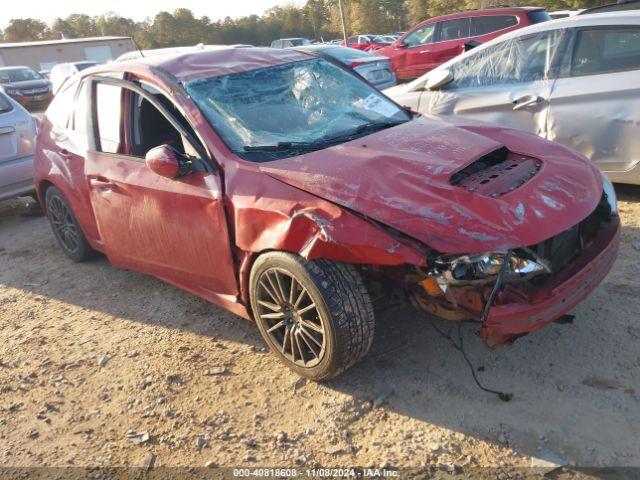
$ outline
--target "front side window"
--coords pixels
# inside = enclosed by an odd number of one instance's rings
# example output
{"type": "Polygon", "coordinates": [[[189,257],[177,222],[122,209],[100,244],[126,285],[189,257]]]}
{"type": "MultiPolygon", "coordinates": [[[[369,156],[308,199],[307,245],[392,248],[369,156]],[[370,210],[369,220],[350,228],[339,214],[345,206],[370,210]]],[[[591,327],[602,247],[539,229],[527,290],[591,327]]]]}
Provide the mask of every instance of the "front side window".
{"type": "Polygon", "coordinates": [[[459,18],[461,19],[456,19],[440,22],[440,26],[439,41],[448,41],[462,38],[466,38],[470,36],[470,18],[459,18]]]}
{"type": "Polygon", "coordinates": [[[120,152],[121,143],[121,123],[122,101],[122,87],[101,83],[96,84],[96,109],[98,125],[98,134],[100,146],[100,151],[108,153],[116,153],[120,152]]]}
{"type": "Polygon", "coordinates": [[[487,15],[485,16],[471,17],[471,36],[481,36],[504,29],[512,27],[518,24],[518,20],[516,16],[510,15],[487,15]]]}
{"type": "Polygon", "coordinates": [[[479,50],[450,67],[454,80],[444,89],[471,88],[517,83],[530,82],[552,78],[556,75],[554,65],[563,36],[562,30],[555,30],[506,41],[485,49],[479,50]]]}
{"type": "Polygon", "coordinates": [[[340,68],[322,59],[313,59],[223,76],[193,80],[186,83],[187,91],[230,149],[245,159],[260,161],[299,154],[301,150],[317,150],[410,120],[411,116],[371,86],[340,68]]]}
{"type": "Polygon", "coordinates": [[[593,29],[578,31],[572,59],[571,70],[571,76],[591,75],[630,70],[640,69],[640,28],[622,28],[593,29]]]}
{"type": "Polygon", "coordinates": [[[403,41],[406,45],[410,47],[433,43],[435,35],[435,23],[430,23],[415,30],[406,36],[403,41]]]}
{"type": "MultiPolygon", "coordinates": [[[[156,108],[149,100],[135,92],[131,92],[131,108],[132,128],[130,146],[130,153],[139,157],[144,157],[149,150],[162,145],[169,145],[181,154],[197,158],[198,153],[189,142],[161,111],[156,108]]],[[[195,133],[189,123],[171,101],[162,93],[153,86],[146,84],[141,84],[142,88],[155,98],[190,135],[195,139],[195,133]]]]}

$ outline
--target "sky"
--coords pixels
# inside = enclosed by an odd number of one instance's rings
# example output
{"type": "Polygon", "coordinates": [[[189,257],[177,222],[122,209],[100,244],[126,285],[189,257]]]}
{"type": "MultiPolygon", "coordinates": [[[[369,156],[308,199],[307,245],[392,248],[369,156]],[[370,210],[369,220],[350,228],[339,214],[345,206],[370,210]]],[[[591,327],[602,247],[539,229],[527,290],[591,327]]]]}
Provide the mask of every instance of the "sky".
{"type": "Polygon", "coordinates": [[[42,0],[12,1],[4,0],[2,8],[2,17],[0,21],[0,28],[4,28],[10,19],[31,17],[39,19],[50,24],[56,17],[64,17],[73,13],[83,13],[93,16],[112,11],[119,15],[141,21],[147,17],[154,17],[156,13],[163,10],[172,11],[177,8],[189,8],[198,17],[205,15],[214,20],[224,18],[228,16],[234,18],[252,14],[261,14],[270,7],[277,5],[304,3],[300,0],[61,0],[42,0]]]}

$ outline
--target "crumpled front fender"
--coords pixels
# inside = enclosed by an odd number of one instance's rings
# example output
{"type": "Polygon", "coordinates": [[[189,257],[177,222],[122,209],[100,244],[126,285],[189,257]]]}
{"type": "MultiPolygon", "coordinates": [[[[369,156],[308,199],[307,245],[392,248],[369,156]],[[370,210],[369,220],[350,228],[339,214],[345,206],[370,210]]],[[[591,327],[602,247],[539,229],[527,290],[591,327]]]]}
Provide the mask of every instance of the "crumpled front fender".
{"type": "Polygon", "coordinates": [[[228,178],[228,194],[236,247],[246,252],[257,253],[270,250],[276,250],[296,253],[309,260],[321,258],[340,262],[391,266],[404,264],[425,265],[427,255],[414,245],[384,230],[380,227],[332,203],[285,184],[280,181],[256,172],[244,171],[242,184],[234,185],[233,177],[228,178]],[[239,190],[247,190],[247,185],[252,186],[242,195],[239,190]]]}

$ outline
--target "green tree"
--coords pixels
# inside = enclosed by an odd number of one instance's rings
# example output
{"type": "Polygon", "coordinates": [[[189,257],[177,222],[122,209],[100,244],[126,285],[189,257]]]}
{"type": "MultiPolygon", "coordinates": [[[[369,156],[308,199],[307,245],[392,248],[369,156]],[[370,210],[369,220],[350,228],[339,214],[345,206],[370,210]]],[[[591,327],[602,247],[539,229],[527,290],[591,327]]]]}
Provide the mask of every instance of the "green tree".
{"type": "Polygon", "coordinates": [[[58,18],[54,21],[51,31],[56,38],[82,38],[99,36],[100,34],[95,18],[84,14],[72,14],[65,18],[58,18]]]}
{"type": "Polygon", "coordinates": [[[50,38],[51,33],[46,23],[32,18],[21,18],[10,20],[4,32],[4,42],[18,42],[44,40],[50,38]]]}

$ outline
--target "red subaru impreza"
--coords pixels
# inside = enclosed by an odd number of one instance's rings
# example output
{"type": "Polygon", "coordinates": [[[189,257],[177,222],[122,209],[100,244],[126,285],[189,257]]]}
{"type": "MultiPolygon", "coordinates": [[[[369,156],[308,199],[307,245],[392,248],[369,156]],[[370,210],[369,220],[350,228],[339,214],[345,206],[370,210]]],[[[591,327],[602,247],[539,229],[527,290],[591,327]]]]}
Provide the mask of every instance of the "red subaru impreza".
{"type": "Polygon", "coordinates": [[[612,185],[581,155],[532,135],[498,127],[451,123],[405,110],[356,77],[332,63],[294,51],[253,48],[220,50],[149,58],[97,67],[67,81],[46,113],[38,139],[36,158],[36,186],[60,247],[73,261],[85,261],[101,251],[117,267],[146,272],[255,321],[268,346],[285,364],[306,377],[319,380],[335,376],[366,355],[374,333],[373,293],[400,291],[420,309],[451,320],[474,319],[485,343],[505,344],[562,316],[595,288],[612,266],[618,248],[620,228],[612,185]]]}

